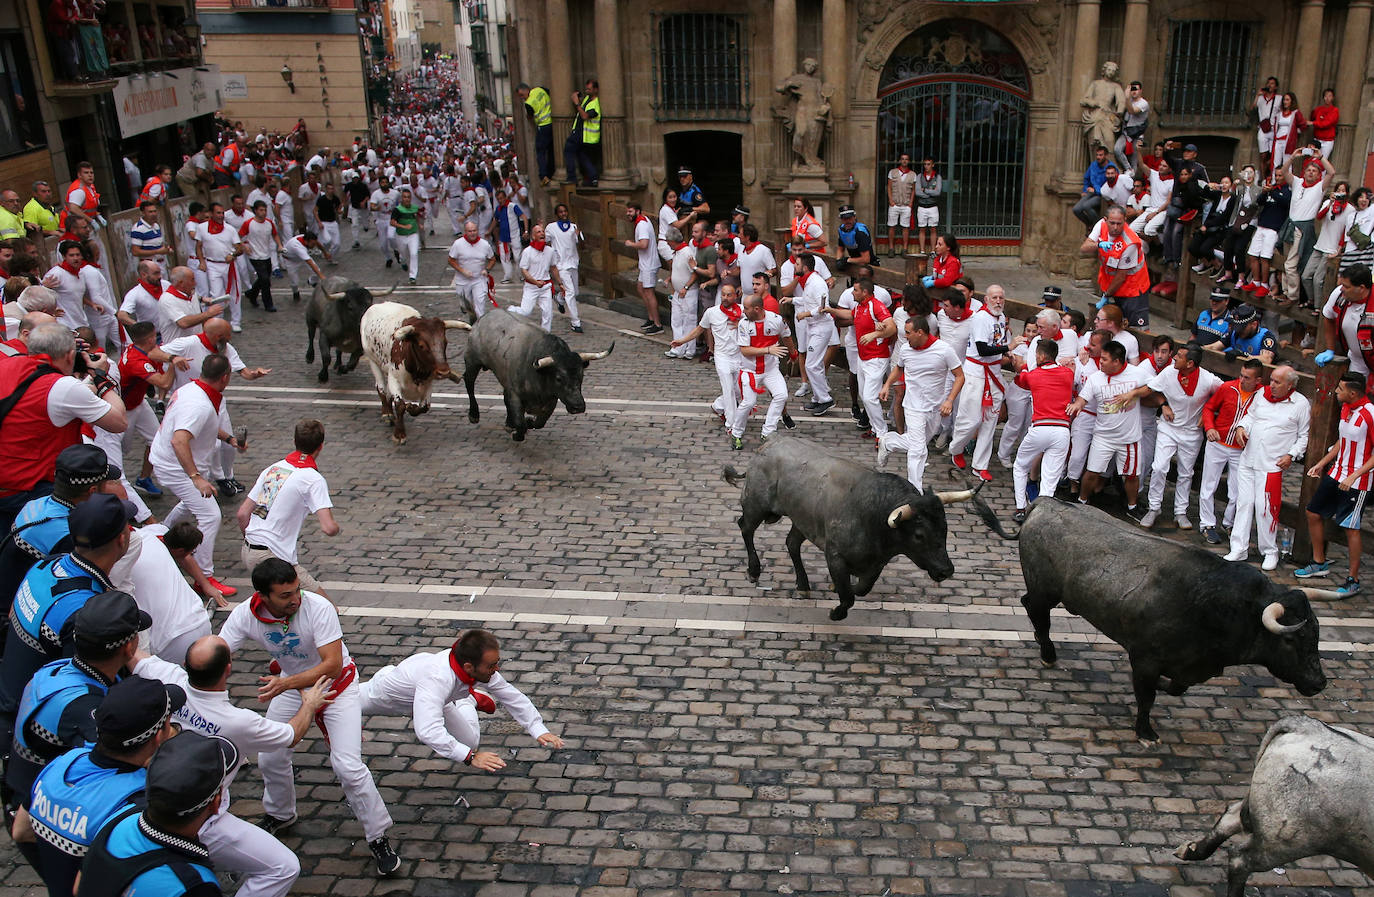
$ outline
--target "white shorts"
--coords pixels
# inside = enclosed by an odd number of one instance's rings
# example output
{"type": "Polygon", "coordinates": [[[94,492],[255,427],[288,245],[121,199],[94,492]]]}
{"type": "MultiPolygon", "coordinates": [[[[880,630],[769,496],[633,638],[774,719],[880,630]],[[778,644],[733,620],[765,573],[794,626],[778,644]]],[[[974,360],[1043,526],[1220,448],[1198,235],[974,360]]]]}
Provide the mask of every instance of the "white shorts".
{"type": "Polygon", "coordinates": [[[911,222],[911,205],[891,205],[888,209],[888,214],[887,223],[889,227],[896,226],[909,227],[911,222]]]}
{"type": "Polygon", "coordinates": [[[1264,227],[1257,227],[1251,239],[1247,255],[1270,260],[1276,247],[1279,235],[1276,230],[1264,227]]]}
{"type": "Polygon", "coordinates": [[[1114,461],[1117,469],[1123,477],[1139,477],[1140,459],[1139,442],[1121,444],[1094,438],[1091,443],[1085,469],[1096,474],[1103,474],[1109,470],[1114,461]]]}
{"type": "Polygon", "coordinates": [[[639,270],[639,285],[651,289],[657,286],[658,280],[658,268],[654,268],[650,269],[642,267],[639,270]]]}
{"type": "Polygon", "coordinates": [[[1273,144],[1273,131],[1266,132],[1262,130],[1257,130],[1257,139],[1259,152],[1264,153],[1268,153],[1272,150],[1273,144]]]}
{"type": "Polygon", "coordinates": [[[933,228],[939,226],[939,207],[917,207],[917,226],[923,228],[933,228]]]}

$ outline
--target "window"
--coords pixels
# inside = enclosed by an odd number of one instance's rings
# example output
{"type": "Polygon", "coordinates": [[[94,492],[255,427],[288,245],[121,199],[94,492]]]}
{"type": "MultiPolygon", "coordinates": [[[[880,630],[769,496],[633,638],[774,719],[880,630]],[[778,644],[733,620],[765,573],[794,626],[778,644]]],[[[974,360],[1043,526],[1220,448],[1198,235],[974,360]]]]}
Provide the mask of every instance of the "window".
{"type": "Polygon", "coordinates": [[[656,120],[748,120],[746,83],[748,79],[747,17],[742,15],[700,14],[673,14],[655,18],[658,39],[654,44],[656,92],[656,120]]]}
{"type": "Polygon", "coordinates": [[[1167,118],[1172,124],[1229,125],[1239,126],[1244,123],[1247,106],[1256,86],[1254,76],[1257,60],[1259,23],[1218,20],[1170,21],[1170,39],[1163,107],[1167,118]]]}
{"type": "Polygon", "coordinates": [[[46,144],[31,70],[23,35],[17,32],[0,32],[0,125],[0,158],[28,152],[46,144]]]}

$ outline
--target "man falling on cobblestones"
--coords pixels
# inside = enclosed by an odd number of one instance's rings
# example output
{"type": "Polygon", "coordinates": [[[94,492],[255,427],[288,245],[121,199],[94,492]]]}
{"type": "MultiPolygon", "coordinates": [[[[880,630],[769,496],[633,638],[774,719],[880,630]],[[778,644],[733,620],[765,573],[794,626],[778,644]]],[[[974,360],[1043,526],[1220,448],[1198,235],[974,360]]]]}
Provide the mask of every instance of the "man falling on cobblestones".
{"type": "Polygon", "coordinates": [[[564,740],[549,731],[529,698],[499,674],[500,642],[489,631],[474,629],[462,632],[447,651],[415,653],[397,665],[385,667],[361,687],[363,715],[410,716],[414,730],[421,741],[442,757],[489,772],[497,772],[507,765],[495,752],[477,750],[481,738],[479,713],[494,714],[498,701],[541,746],[561,750],[564,740]]]}

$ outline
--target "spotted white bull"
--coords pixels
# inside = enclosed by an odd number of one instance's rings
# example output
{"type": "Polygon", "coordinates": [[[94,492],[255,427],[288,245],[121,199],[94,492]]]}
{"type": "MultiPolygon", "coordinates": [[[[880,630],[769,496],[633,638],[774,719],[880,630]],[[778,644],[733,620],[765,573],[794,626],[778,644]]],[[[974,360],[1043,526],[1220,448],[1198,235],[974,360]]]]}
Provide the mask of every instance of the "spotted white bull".
{"type": "Polygon", "coordinates": [[[471,329],[465,322],[422,317],[415,308],[395,301],[371,305],[362,317],[361,327],[364,355],[373,373],[376,389],[382,404],[382,420],[393,424],[392,441],[398,445],[406,443],[404,415],[418,416],[429,411],[431,393],[436,379],[460,380],[446,360],[447,329],[471,329]]]}

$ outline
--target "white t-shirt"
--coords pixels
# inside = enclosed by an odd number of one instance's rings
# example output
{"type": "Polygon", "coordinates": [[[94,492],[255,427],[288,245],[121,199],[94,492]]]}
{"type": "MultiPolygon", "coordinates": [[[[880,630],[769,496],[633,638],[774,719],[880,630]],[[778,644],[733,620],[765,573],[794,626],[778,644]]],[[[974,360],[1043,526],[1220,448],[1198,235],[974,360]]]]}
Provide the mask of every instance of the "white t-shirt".
{"type": "Polygon", "coordinates": [[[554,250],[557,268],[561,270],[577,267],[580,260],[578,244],[582,239],[582,234],[577,225],[571,222],[553,221],[546,228],[546,238],[554,250]]]}
{"type": "MultiPolygon", "coordinates": [[[[108,402],[96,396],[84,382],[74,377],[66,376],[54,381],[47,398],[47,410],[49,419],[55,427],[62,427],[77,419],[90,423],[94,423],[110,411],[111,407],[108,402]]],[[[112,376],[117,376],[117,363],[111,363],[110,370],[112,376]]]]}
{"type": "Polygon", "coordinates": [[[935,337],[925,348],[918,350],[912,348],[904,336],[898,343],[894,357],[896,365],[903,369],[905,385],[903,407],[906,412],[915,415],[932,413],[937,410],[949,392],[948,381],[954,370],[960,368],[963,360],[946,341],[935,337]]]}
{"type": "Polygon", "coordinates": [[[188,316],[198,314],[203,310],[200,301],[193,296],[187,300],[171,293],[168,287],[164,287],[163,293],[158,301],[157,322],[160,342],[164,344],[185,336],[192,336],[202,331],[202,324],[187,328],[178,326],[176,322],[188,316]]]}
{"type": "Polygon", "coordinates": [[[298,562],[297,542],[300,530],[306,517],[323,509],[333,507],[324,477],[315,469],[293,467],[284,460],[268,466],[258,477],[248,496],[256,505],[245,532],[246,542],[269,549],[274,556],[294,564],[298,562]]]}
{"type": "Polygon", "coordinates": [[[1301,177],[1291,177],[1291,198],[1289,210],[1289,217],[1294,221],[1313,221],[1321,207],[1327,179],[1324,175],[1313,185],[1307,186],[1301,177]]]}
{"type": "Polygon", "coordinates": [[[1128,365],[1116,375],[1108,375],[1105,371],[1097,370],[1087,377],[1079,394],[1088,404],[1088,409],[1096,411],[1097,415],[1093,428],[1093,437],[1111,445],[1127,445],[1140,440],[1142,435],[1140,417],[1134,406],[1112,412],[1105,403],[1146,383],[1146,376],[1134,366],[1128,365]]]}
{"type": "MultiPolygon", "coordinates": [[[[554,251],[552,246],[546,244],[542,251],[536,249],[532,246],[527,246],[522,250],[519,260],[520,270],[532,278],[541,281],[550,279],[550,270],[554,262],[554,251]]],[[[525,282],[523,287],[530,290],[544,289],[525,282]]]]}
{"type": "Polygon", "coordinates": [[[1112,339],[1122,345],[1126,351],[1128,363],[1132,365],[1138,364],[1140,357],[1139,344],[1137,339],[1133,334],[1126,330],[1122,330],[1114,335],[1112,339]]]}
{"type": "MultiPolygon", "coordinates": [[[[337,611],[328,600],[313,592],[302,590],[300,609],[286,622],[264,622],[253,615],[249,600],[236,606],[218,633],[228,644],[231,651],[236,651],[246,640],[256,642],[279,664],[282,676],[293,676],[317,666],[321,661],[320,648],[337,642],[342,643],[342,631],[337,611]]],[[[342,645],[343,663],[345,668],[352,662],[346,645],[342,645]]]]}
{"type": "Polygon", "coordinates": [[[303,235],[298,235],[283,242],[283,255],[288,261],[303,262],[310,260],[311,254],[309,248],[305,246],[303,235]]]}
{"type": "Polygon", "coordinates": [[[391,212],[400,201],[400,193],[394,187],[388,191],[374,190],[370,198],[370,207],[376,217],[389,217],[391,212]]]}
{"type": "Polygon", "coordinates": [[[657,271],[659,267],[659,258],[655,246],[655,238],[652,226],[647,218],[642,216],[635,221],[633,238],[636,243],[647,240],[648,242],[647,248],[637,250],[638,254],[638,265],[641,272],[657,271]]]}
{"type": "Polygon", "coordinates": [[[691,281],[694,271],[696,256],[695,251],[690,243],[674,252],[671,261],[670,278],[673,289],[679,291],[687,287],[691,281]]]}
{"type": "MultiPolygon", "coordinates": [[[[136,321],[157,323],[160,306],[159,300],[150,294],[141,282],[136,282],[134,286],[126,293],[118,311],[130,314],[136,321]]],[[[164,292],[170,285],[165,279],[160,283],[164,292]]]]}
{"type": "Polygon", "coordinates": [[[469,276],[465,277],[455,271],[455,279],[459,284],[470,285],[485,281],[486,275],[485,264],[495,256],[488,240],[480,238],[474,243],[468,241],[466,237],[459,237],[451,246],[448,255],[458,263],[469,276]]]}
{"type": "Polygon", "coordinates": [[[699,323],[702,328],[712,332],[714,340],[714,354],[718,363],[730,369],[738,370],[743,361],[743,357],[739,350],[738,337],[738,323],[743,319],[738,316],[732,321],[718,303],[707,309],[703,314],[699,323]]]}
{"type": "Polygon", "coordinates": [[[73,274],[58,264],[45,273],[44,279],[55,276],[58,280],[56,290],[58,306],[63,310],[63,315],[59,320],[72,330],[88,324],[87,310],[83,303],[88,291],[88,286],[79,274],[73,274]]]}
{"type": "Polygon", "coordinates": [[[178,429],[191,433],[191,452],[195,469],[203,474],[210,469],[212,454],[218,450],[219,412],[199,384],[189,383],[175,390],[168,403],[164,417],[150,449],[150,461],[158,470],[159,479],[166,473],[185,475],[172,444],[172,436],[178,429]]]}
{"type": "Polygon", "coordinates": [[[1319,219],[1320,227],[1320,232],[1314,244],[1314,250],[1330,255],[1340,250],[1343,244],[1347,228],[1354,215],[1354,207],[1347,205],[1342,211],[1333,217],[1329,211],[1319,219]]]}
{"type": "Polygon", "coordinates": [[[676,222],[678,218],[676,211],[665,204],[660,209],[658,215],[658,238],[660,241],[667,242],[667,235],[668,229],[676,226],[676,222]]]}
{"type": "MultiPolygon", "coordinates": [[[[1063,364],[1071,363],[1078,355],[1080,348],[1080,342],[1078,334],[1070,330],[1063,330],[1056,342],[1058,346],[1058,353],[1056,361],[1063,364]]],[[[1038,366],[1038,355],[1036,349],[1041,338],[1037,335],[1031,339],[1026,357],[1028,364],[1028,369],[1033,369],[1038,366]]]]}
{"type": "Polygon", "coordinates": [[[167,528],[159,523],[132,530],[128,552],[113,566],[110,577],[115,587],[132,595],[137,605],[153,619],[148,638],[152,654],[158,654],[171,640],[208,624],[210,619],[202,600],[186,581],[177,563],[159,537],[167,532],[167,528]]]}
{"type": "Polygon", "coordinates": [[[211,262],[225,262],[239,244],[239,237],[237,232],[226,224],[218,233],[211,233],[210,222],[206,222],[199,227],[197,233],[198,240],[202,255],[205,260],[211,262]]]}
{"type": "Polygon", "coordinates": [[[1164,415],[1160,416],[1159,425],[1201,438],[1200,419],[1202,408],[1223,381],[1210,372],[1201,368],[1197,369],[1198,377],[1192,395],[1188,395],[1179,381],[1179,371],[1171,364],[1148,381],[1149,388],[1163,394],[1173,413],[1173,420],[1169,421],[1164,415]]]}
{"type": "MultiPolygon", "coordinates": [[[[737,329],[737,346],[763,347],[782,344],[781,339],[791,336],[791,331],[785,320],[775,312],[765,311],[763,319],[756,322],[742,316],[737,329]]],[[[741,353],[741,371],[757,374],[772,374],[778,370],[778,358],[770,354],[746,357],[741,353]]]]}
{"type": "Polygon", "coordinates": [[[972,312],[962,319],[957,321],[950,317],[943,308],[937,313],[939,332],[939,338],[950,345],[961,359],[967,354],[970,334],[974,319],[978,316],[982,304],[974,300],[970,300],[972,304],[972,312]]]}
{"type": "Polygon", "coordinates": [[[738,253],[738,260],[741,288],[745,294],[752,292],[753,278],[754,274],[761,272],[771,274],[776,270],[776,262],[771,251],[763,243],[757,243],[751,252],[741,247],[738,253]]]}
{"type": "Polygon", "coordinates": [[[260,222],[255,218],[251,218],[242,225],[239,230],[240,237],[247,248],[247,253],[250,259],[262,260],[270,259],[276,243],[277,229],[270,217],[260,222]]]}
{"type": "Polygon", "coordinates": [[[1007,320],[1005,314],[993,315],[988,308],[985,306],[972,316],[967,335],[966,357],[970,359],[979,359],[990,362],[996,362],[1002,355],[983,356],[977,351],[976,344],[982,342],[991,345],[1006,345],[1008,341],[1007,334],[1007,320]]]}
{"type": "MultiPolygon", "coordinates": [[[[200,334],[196,333],[163,344],[161,348],[170,355],[178,355],[189,359],[191,363],[186,371],[175,368],[173,392],[200,375],[201,366],[205,358],[214,353],[200,338],[200,334]]],[[[246,366],[231,343],[227,343],[221,353],[228,359],[232,372],[242,371],[246,366]]]]}
{"type": "Polygon", "coordinates": [[[1331,293],[1322,310],[1323,317],[1332,320],[1339,320],[1340,329],[1349,350],[1350,371],[1367,375],[1369,372],[1358,342],[1358,330],[1363,314],[1355,309],[1347,307],[1342,314],[1338,307],[1338,301],[1341,297],[1342,291],[1338,285],[1331,293]]]}
{"type": "MultiPolygon", "coordinates": [[[[785,289],[793,283],[796,275],[796,265],[790,256],[784,260],[779,271],[780,289],[785,289]]],[[[823,257],[818,254],[813,254],[813,259],[815,263],[814,273],[820,276],[823,280],[827,280],[831,277],[831,273],[823,257]]]]}

